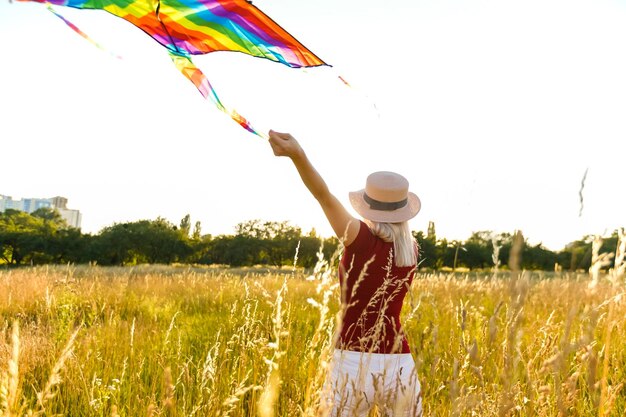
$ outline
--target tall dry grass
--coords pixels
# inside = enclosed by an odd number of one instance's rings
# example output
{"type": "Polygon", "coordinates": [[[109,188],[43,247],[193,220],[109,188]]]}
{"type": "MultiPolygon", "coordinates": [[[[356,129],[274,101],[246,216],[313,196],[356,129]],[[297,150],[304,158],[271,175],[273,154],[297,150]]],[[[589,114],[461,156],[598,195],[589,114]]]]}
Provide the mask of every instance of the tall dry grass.
{"type": "MultiPolygon", "coordinates": [[[[33,415],[106,416],[324,416],[323,389],[334,344],[340,293],[332,262],[322,259],[311,275],[299,270],[230,270],[182,267],[149,267],[127,268],[73,267],[15,269],[0,272],[0,413],[3,417],[33,415]]],[[[418,274],[411,287],[403,312],[403,322],[422,384],[425,416],[620,416],[626,414],[626,332],[623,319],[626,315],[624,275],[624,243],[616,255],[616,268],[608,272],[594,268],[586,275],[493,272],[480,277],[457,274],[418,274]]]]}

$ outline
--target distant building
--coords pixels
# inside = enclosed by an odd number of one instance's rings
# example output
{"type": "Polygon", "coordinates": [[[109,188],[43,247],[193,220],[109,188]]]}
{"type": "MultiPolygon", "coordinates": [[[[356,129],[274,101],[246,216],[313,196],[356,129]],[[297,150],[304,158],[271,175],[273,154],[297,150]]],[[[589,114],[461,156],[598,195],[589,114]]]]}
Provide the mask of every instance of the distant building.
{"type": "Polygon", "coordinates": [[[13,208],[12,205],[12,201],[11,197],[2,195],[0,195],[0,212],[4,212],[6,209],[10,209],[13,208]]]}
{"type": "Polygon", "coordinates": [[[81,228],[82,216],[79,210],[68,209],[67,206],[68,199],[64,197],[58,196],[50,198],[27,198],[19,200],[15,200],[10,196],[0,195],[0,212],[3,212],[8,209],[12,209],[22,211],[27,213],[31,213],[41,208],[51,208],[56,209],[69,226],[77,228],[81,228]]]}

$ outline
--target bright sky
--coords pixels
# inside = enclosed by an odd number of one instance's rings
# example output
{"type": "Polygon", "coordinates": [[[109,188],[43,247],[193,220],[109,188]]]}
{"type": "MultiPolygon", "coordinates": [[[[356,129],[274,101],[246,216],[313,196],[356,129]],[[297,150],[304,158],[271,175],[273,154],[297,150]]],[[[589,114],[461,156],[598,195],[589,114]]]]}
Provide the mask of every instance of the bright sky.
{"type": "MultiPolygon", "coordinates": [[[[626,162],[626,0],[385,0],[256,0],[258,6],[334,68],[295,70],[265,60],[224,52],[195,58],[224,101],[261,128],[293,132],[333,191],[348,206],[347,192],[362,188],[370,171],[393,170],[405,175],[424,206],[411,225],[414,230],[426,230],[429,221],[435,221],[438,236],[464,240],[474,231],[512,232],[520,228],[530,240],[556,250],[586,234],[603,233],[626,225],[624,181],[626,162]],[[586,169],[583,213],[579,218],[579,188],[586,169]],[[347,88],[336,77],[344,76],[355,88],[347,88]]],[[[112,223],[163,216],[176,224],[187,213],[202,222],[204,234],[233,233],[236,223],[250,219],[289,220],[307,231],[313,226],[323,235],[331,235],[321,210],[302,185],[289,161],[275,158],[266,142],[244,131],[207,101],[177,72],[163,48],[134,26],[105,12],[56,9],[109,50],[123,57],[121,61],[89,44],[40,4],[0,1],[0,153],[0,193],[16,198],[66,196],[71,208],[82,210],[84,232],[95,232],[112,223]]]]}

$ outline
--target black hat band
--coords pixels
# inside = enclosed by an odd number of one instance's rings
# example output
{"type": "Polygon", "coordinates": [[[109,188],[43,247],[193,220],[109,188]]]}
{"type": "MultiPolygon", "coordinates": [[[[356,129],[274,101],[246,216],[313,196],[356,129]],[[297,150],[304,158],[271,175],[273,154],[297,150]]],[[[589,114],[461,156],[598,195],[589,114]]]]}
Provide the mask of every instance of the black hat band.
{"type": "Polygon", "coordinates": [[[374,210],[387,211],[392,211],[406,206],[408,202],[408,197],[403,200],[395,202],[384,202],[376,200],[370,197],[365,193],[363,195],[364,200],[368,203],[370,208],[374,210]]]}

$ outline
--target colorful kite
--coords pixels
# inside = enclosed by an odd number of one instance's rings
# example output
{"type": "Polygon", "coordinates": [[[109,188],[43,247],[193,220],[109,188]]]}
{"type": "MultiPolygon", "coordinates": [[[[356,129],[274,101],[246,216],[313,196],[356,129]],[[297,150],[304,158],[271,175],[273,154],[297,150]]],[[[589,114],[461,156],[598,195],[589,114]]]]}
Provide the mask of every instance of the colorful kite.
{"type": "Polygon", "coordinates": [[[236,122],[249,131],[263,137],[267,137],[253,128],[247,120],[235,111],[224,106],[206,77],[192,62],[192,55],[204,54],[216,51],[235,51],[271,60],[295,68],[328,65],[315,55],[275,22],[247,0],[33,0],[22,0],[48,4],[48,8],[56,15],[63,20],[75,31],[98,47],[100,46],[74,25],[51,8],[49,4],[65,6],[81,9],[101,9],[126,20],[141,29],[166,48],[176,66],[198,89],[204,97],[213,101],[218,108],[231,116],[236,122]]]}

